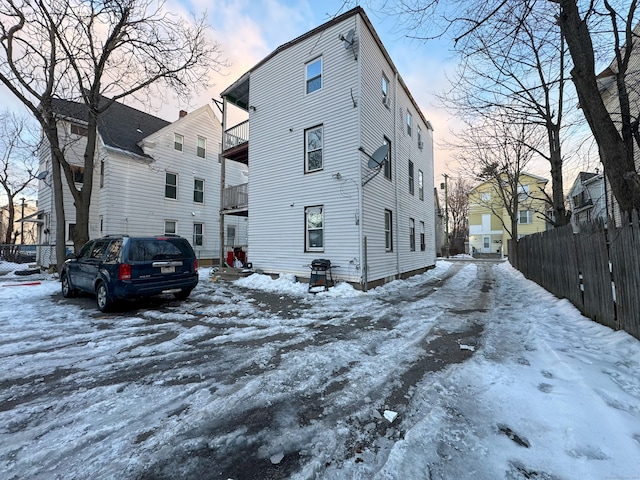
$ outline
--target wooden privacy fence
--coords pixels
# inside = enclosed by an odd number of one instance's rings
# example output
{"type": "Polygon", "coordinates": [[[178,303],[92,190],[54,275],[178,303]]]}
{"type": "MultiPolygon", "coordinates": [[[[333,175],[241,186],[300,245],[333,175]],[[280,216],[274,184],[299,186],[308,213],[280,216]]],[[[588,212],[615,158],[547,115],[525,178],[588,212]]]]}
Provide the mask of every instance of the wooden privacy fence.
{"type": "Polygon", "coordinates": [[[640,340],[640,229],[638,213],[634,212],[622,228],[607,229],[603,221],[581,224],[579,233],[574,233],[570,225],[524,237],[516,242],[511,241],[509,248],[509,262],[527,278],[532,280],[560,298],[568,298],[585,316],[614,329],[622,329],[640,340]]]}

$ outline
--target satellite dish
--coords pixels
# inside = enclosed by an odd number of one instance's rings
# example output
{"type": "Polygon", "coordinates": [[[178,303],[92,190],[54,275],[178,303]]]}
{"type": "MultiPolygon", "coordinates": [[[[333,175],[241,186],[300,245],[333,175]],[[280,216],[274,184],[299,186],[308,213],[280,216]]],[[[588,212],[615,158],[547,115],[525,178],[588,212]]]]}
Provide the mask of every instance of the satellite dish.
{"type": "Polygon", "coordinates": [[[342,38],[342,39],[345,43],[344,47],[347,49],[353,45],[354,38],[355,34],[355,31],[356,30],[352,29],[348,32],[347,36],[342,38]]]}
{"type": "Polygon", "coordinates": [[[48,170],[46,170],[44,171],[39,173],[36,177],[36,179],[41,180],[45,180],[49,173],[48,170]]]}
{"type": "Polygon", "coordinates": [[[387,157],[389,148],[388,144],[385,144],[380,147],[371,155],[369,157],[368,168],[373,169],[380,168],[384,162],[387,157]]]}

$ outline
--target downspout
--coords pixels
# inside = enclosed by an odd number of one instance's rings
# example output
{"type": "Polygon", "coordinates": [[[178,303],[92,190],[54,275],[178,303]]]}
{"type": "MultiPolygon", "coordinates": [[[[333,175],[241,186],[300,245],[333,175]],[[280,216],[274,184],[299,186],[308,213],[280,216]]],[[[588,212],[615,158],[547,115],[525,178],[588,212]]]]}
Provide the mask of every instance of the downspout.
{"type": "Polygon", "coordinates": [[[398,195],[398,170],[396,166],[398,162],[396,154],[398,150],[398,138],[397,115],[398,109],[397,100],[398,96],[397,92],[399,83],[398,78],[398,72],[395,72],[394,99],[394,112],[393,116],[394,142],[392,158],[393,158],[392,167],[392,172],[396,173],[394,177],[392,173],[392,178],[395,178],[394,182],[395,196],[395,230],[395,235],[398,240],[395,242],[396,246],[395,252],[396,256],[396,278],[400,278],[400,260],[399,253],[400,249],[399,234],[399,216],[400,218],[398,195]]]}
{"type": "Polygon", "coordinates": [[[225,227],[225,216],[223,212],[224,202],[224,191],[226,179],[226,160],[222,153],[224,149],[226,131],[227,121],[227,102],[226,97],[223,97],[222,118],[222,142],[220,146],[219,158],[220,168],[220,192],[219,215],[220,258],[219,259],[219,267],[224,268],[224,249],[225,227]]]}
{"type": "MultiPolygon", "coordinates": [[[[367,257],[365,256],[364,245],[365,240],[364,233],[364,191],[362,171],[362,156],[359,150],[357,153],[358,177],[357,187],[360,193],[358,196],[358,226],[357,224],[359,244],[358,246],[361,269],[361,283],[363,291],[367,291],[368,275],[367,257]]],[[[357,131],[358,145],[362,146],[362,94],[361,96],[362,88],[361,54],[360,49],[361,41],[357,42],[358,53],[357,54],[357,90],[356,95],[358,99],[357,106],[357,131]]],[[[358,15],[357,34],[356,38],[360,38],[359,32],[363,29],[360,28],[360,18],[358,15]]]]}

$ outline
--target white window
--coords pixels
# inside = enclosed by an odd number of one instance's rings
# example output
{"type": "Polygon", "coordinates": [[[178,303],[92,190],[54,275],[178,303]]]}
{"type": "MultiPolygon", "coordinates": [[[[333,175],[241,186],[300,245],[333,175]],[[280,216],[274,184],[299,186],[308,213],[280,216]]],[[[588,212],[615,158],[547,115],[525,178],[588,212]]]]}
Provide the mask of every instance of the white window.
{"type": "Polygon", "coordinates": [[[425,251],[426,247],[425,238],[425,224],[422,220],[420,223],[420,241],[421,251],[425,251]]]}
{"type": "Polygon", "coordinates": [[[415,251],[415,223],[414,219],[410,218],[409,220],[410,238],[410,251],[415,251]]]}
{"type": "Polygon", "coordinates": [[[418,181],[419,195],[419,199],[423,201],[424,199],[424,189],[423,172],[419,169],[418,176],[418,181]]]}
{"type": "Polygon", "coordinates": [[[318,90],[322,88],[322,58],[319,58],[307,64],[306,65],[306,93],[309,94],[318,90]]]}
{"type": "Polygon", "coordinates": [[[181,152],[183,151],[184,138],[182,135],[178,134],[174,134],[174,149],[181,152]]]}
{"type": "Polygon", "coordinates": [[[384,212],[385,244],[385,251],[389,252],[393,251],[393,240],[392,217],[392,212],[389,210],[385,210],[384,212]]]}
{"type": "Polygon", "coordinates": [[[306,238],[305,251],[323,251],[324,247],[324,233],[323,210],[323,206],[315,206],[305,208],[306,238]]]}
{"type": "Polygon", "coordinates": [[[196,203],[204,203],[204,180],[200,179],[194,179],[194,183],[193,202],[196,203]]]}
{"type": "Polygon", "coordinates": [[[414,165],[412,161],[409,161],[408,169],[409,185],[409,193],[414,196],[414,165]]]}
{"type": "Polygon", "coordinates": [[[407,113],[406,119],[407,125],[407,133],[410,137],[412,134],[412,116],[410,112],[408,110],[407,113]]]}
{"type": "Polygon", "coordinates": [[[205,158],[206,154],[206,139],[202,137],[198,137],[197,140],[197,156],[203,158],[205,158]]]}
{"type": "Polygon", "coordinates": [[[193,226],[193,246],[203,246],[203,223],[194,223],[193,226]]]}
{"type": "Polygon", "coordinates": [[[164,233],[168,235],[171,234],[176,234],[177,232],[177,222],[173,220],[165,220],[164,225],[164,233]]]}
{"type": "Polygon", "coordinates": [[[166,172],[165,177],[165,198],[177,199],[177,174],[166,172]]]}
{"type": "Polygon", "coordinates": [[[390,180],[392,179],[391,160],[391,141],[386,137],[384,137],[384,141],[383,142],[388,148],[388,152],[384,160],[383,168],[384,170],[384,177],[390,180]]]}
{"type": "Polygon", "coordinates": [[[521,224],[531,224],[532,222],[532,211],[530,210],[520,210],[518,213],[518,223],[521,224]]]}
{"type": "Polygon", "coordinates": [[[389,105],[388,81],[385,75],[383,73],[381,82],[382,92],[382,100],[384,105],[387,106],[389,105]]]}
{"type": "Polygon", "coordinates": [[[323,168],[323,129],[322,125],[317,127],[314,127],[305,131],[305,144],[306,156],[305,171],[308,172],[320,170],[323,168]]]}

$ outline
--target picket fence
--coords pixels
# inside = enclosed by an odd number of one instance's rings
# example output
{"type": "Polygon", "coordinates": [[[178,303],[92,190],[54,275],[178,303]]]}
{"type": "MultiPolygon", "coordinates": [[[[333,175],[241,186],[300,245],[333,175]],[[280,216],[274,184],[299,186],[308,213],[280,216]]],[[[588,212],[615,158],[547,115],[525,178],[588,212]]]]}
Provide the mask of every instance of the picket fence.
{"type": "Polygon", "coordinates": [[[580,233],[574,233],[571,225],[523,237],[516,242],[511,241],[509,247],[509,262],[527,278],[537,283],[558,297],[568,299],[586,316],[597,322],[617,330],[621,329],[640,340],[640,227],[637,212],[633,212],[622,228],[607,229],[604,221],[580,224],[580,233]]]}

